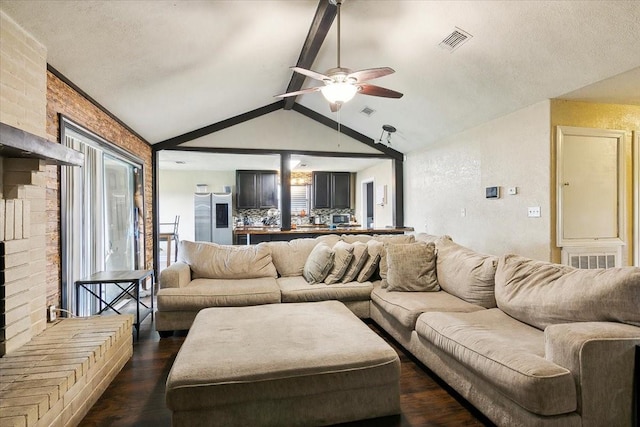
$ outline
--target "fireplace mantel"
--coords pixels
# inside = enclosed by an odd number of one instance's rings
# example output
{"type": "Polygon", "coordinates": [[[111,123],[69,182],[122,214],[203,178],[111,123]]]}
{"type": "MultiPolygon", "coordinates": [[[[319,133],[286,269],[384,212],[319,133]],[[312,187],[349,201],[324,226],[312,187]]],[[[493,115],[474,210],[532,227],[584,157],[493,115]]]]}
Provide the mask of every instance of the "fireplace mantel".
{"type": "Polygon", "coordinates": [[[45,160],[48,164],[74,166],[82,166],[84,162],[84,154],[80,152],[17,128],[0,122],[0,157],[15,158],[35,158],[45,160]]]}

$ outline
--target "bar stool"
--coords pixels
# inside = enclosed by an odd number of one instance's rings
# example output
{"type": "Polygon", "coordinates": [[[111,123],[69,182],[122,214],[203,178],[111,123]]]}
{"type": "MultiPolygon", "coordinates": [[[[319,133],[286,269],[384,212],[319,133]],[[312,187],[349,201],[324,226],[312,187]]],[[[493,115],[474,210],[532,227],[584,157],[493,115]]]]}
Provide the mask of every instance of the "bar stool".
{"type": "Polygon", "coordinates": [[[159,235],[159,241],[167,241],[167,266],[169,266],[171,262],[171,253],[173,242],[175,240],[175,257],[174,262],[177,261],[178,249],[179,236],[178,232],[179,228],[179,223],[180,215],[175,215],[175,222],[159,223],[160,230],[159,235]],[[171,228],[171,231],[162,232],[163,226],[166,229],[171,228]]]}

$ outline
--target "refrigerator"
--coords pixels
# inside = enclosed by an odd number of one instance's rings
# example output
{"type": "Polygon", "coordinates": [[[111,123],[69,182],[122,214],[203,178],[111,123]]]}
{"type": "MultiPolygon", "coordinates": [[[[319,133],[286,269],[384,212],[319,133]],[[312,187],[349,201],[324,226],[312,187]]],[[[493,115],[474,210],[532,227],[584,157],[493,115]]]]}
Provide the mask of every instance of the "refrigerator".
{"type": "Polygon", "coordinates": [[[232,197],[231,193],[195,193],[194,200],[195,224],[195,241],[204,241],[231,245],[233,241],[232,206],[232,197]]]}

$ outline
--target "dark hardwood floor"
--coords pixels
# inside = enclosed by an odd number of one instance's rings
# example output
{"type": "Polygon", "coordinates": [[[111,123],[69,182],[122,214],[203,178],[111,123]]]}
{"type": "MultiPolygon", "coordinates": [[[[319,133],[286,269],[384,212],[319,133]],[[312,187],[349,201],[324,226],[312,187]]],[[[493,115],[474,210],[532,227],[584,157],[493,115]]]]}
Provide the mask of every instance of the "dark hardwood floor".
{"type": "MultiPolygon", "coordinates": [[[[158,427],[171,425],[171,414],[164,404],[165,381],[176,355],[186,336],[184,333],[168,338],[160,339],[149,316],[142,324],[139,342],[134,342],[134,352],[133,356],[84,419],[80,426],[149,426],[158,427]]],[[[396,342],[373,323],[369,322],[369,326],[387,341],[399,354],[401,361],[401,415],[344,424],[340,426],[392,427],[443,426],[492,426],[490,422],[472,407],[418,361],[406,352],[396,342]]]]}

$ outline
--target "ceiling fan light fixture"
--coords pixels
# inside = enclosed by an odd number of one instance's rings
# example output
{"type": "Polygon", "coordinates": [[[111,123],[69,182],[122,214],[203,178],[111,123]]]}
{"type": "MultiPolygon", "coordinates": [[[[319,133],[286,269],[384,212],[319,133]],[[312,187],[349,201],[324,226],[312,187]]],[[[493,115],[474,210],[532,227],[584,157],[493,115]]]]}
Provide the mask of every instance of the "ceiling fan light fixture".
{"type": "Polygon", "coordinates": [[[358,91],[358,87],[352,84],[347,83],[343,82],[337,82],[335,83],[328,84],[321,88],[320,90],[325,98],[331,103],[345,103],[352,99],[358,91]]]}

